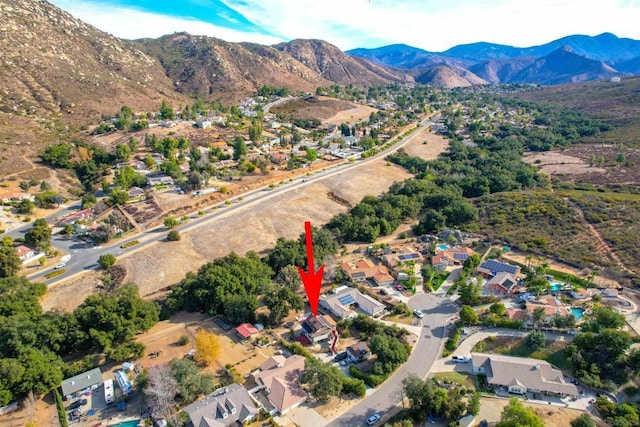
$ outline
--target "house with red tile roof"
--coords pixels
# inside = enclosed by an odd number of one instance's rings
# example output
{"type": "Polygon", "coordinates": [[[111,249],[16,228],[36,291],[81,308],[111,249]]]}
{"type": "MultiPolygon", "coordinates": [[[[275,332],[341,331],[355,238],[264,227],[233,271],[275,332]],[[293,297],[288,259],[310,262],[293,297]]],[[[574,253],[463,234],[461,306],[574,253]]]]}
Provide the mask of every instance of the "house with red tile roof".
{"type": "Polygon", "coordinates": [[[545,295],[536,300],[528,300],[526,303],[526,309],[529,319],[533,318],[534,311],[539,308],[543,308],[545,315],[544,322],[549,322],[556,316],[566,316],[572,314],[569,308],[565,307],[559,300],[551,295],[545,295]]]}
{"type": "Polygon", "coordinates": [[[448,267],[455,266],[459,266],[463,265],[467,258],[476,253],[471,248],[465,247],[458,248],[453,248],[445,250],[436,250],[435,254],[431,258],[431,264],[434,269],[439,270],[444,270],[448,267]]]}
{"type": "Polygon", "coordinates": [[[353,265],[346,263],[341,263],[341,269],[347,276],[352,283],[363,283],[370,279],[376,286],[392,285],[395,279],[391,275],[386,267],[382,265],[375,265],[364,259],[362,259],[353,265]]]}

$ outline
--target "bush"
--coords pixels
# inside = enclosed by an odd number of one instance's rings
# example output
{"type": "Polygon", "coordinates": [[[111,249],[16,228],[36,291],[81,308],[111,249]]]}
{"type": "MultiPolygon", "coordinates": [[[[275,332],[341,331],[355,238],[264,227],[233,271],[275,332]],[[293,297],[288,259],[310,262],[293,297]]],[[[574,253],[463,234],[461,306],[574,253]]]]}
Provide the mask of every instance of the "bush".
{"type": "Polygon", "coordinates": [[[181,237],[180,233],[177,230],[173,230],[168,233],[167,238],[168,241],[178,241],[182,238],[181,237]]]}
{"type": "Polygon", "coordinates": [[[343,380],[343,387],[342,392],[346,394],[352,393],[359,397],[365,396],[366,392],[366,387],[364,381],[360,379],[353,379],[345,377],[343,380]]]}
{"type": "Polygon", "coordinates": [[[190,341],[190,340],[189,336],[185,335],[182,335],[177,342],[179,346],[183,346],[187,345],[190,341]]]}

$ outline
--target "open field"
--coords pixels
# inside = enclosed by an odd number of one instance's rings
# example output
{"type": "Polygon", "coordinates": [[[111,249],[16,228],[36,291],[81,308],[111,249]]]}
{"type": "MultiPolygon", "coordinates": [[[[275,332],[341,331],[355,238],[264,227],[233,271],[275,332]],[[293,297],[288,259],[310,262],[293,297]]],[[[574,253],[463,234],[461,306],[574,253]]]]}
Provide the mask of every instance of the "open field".
{"type": "MultiPolygon", "coordinates": [[[[312,96],[305,98],[297,98],[287,102],[271,108],[270,112],[283,115],[287,117],[291,117],[303,119],[314,119],[327,120],[343,112],[347,112],[360,107],[352,102],[321,96],[312,96]]],[[[376,111],[374,108],[370,111],[376,111]]]]}
{"type": "Polygon", "coordinates": [[[323,121],[324,123],[329,124],[339,125],[342,123],[348,123],[353,124],[363,120],[367,120],[372,112],[378,111],[377,109],[364,105],[359,105],[354,108],[349,109],[345,110],[339,112],[333,116],[323,121]]]}
{"type": "MultiPolygon", "coordinates": [[[[194,271],[204,263],[233,251],[241,255],[250,250],[261,252],[272,247],[278,237],[294,238],[304,232],[303,223],[310,220],[316,227],[324,224],[336,214],[347,211],[348,207],[328,195],[332,193],[352,205],[357,203],[366,195],[376,195],[386,191],[393,182],[406,180],[411,175],[397,166],[388,166],[384,159],[380,159],[364,167],[357,168],[344,175],[337,175],[275,197],[259,205],[246,207],[242,212],[218,220],[214,225],[184,232],[179,242],[163,242],[132,252],[117,262],[128,270],[125,282],[133,282],[137,284],[143,297],[153,299],[162,297],[168,288],[183,278],[187,271],[194,271]]],[[[87,273],[72,280],[55,285],[55,292],[46,301],[48,308],[62,307],[69,310],[83,301],[74,297],[76,288],[95,289],[94,273],[87,273]]],[[[425,138],[431,141],[424,145],[419,137],[406,146],[408,150],[417,150],[426,158],[434,158],[447,148],[447,141],[436,135],[425,134],[425,138]]]]}

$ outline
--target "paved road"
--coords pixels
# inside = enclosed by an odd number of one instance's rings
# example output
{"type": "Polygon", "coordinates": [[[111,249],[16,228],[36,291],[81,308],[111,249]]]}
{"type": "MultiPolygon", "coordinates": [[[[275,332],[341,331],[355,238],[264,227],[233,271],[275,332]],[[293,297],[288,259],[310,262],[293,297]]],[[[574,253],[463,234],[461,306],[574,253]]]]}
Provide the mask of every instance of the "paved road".
{"type": "MultiPolygon", "coordinates": [[[[433,120],[426,119],[421,122],[420,127],[398,143],[374,156],[353,162],[344,161],[308,176],[302,176],[275,188],[263,187],[244,194],[240,198],[230,199],[234,202],[228,205],[223,202],[215,205],[215,210],[210,207],[205,210],[205,215],[200,216],[195,212],[190,215],[192,219],[185,224],[176,228],[180,231],[186,231],[197,227],[209,226],[218,219],[227,216],[288,191],[299,189],[313,182],[328,178],[338,174],[342,174],[358,167],[364,167],[370,163],[397,150],[414,139],[420,131],[433,124],[433,120]]],[[[52,243],[54,247],[72,255],[65,267],[67,271],[61,275],[43,281],[49,285],[68,279],[74,275],[84,271],[98,268],[97,261],[100,255],[110,253],[116,256],[126,256],[127,252],[143,248],[166,238],[167,229],[162,225],[120,241],[115,245],[95,248],[88,244],[75,239],[62,236],[54,236],[52,243]],[[141,242],[128,249],[121,250],[120,246],[135,240],[141,242]]],[[[49,269],[27,276],[31,280],[43,279],[44,275],[53,270],[49,269]]],[[[58,212],[54,215],[57,219],[67,213],[58,212]]]]}
{"type": "Polygon", "coordinates": [[[447,320],[458,311],[458,306],[445,298],[431,294],[419,294],[412,298],[409,303],[410,308],[419,308],[426,315],[423,319],[421,334],[407,362],[396,371],[394,375],[378,388],[375,392],[342,415],[331,422],[328,426],[353,426],[366,424],[366,419],[374,413],[386,414],[395,410],[402,401],[401,396],[402,380],[410,374],[414,374],[421,378],[425,378],[431,366],[439,354],[442,343],[446,333],[445,324],[447,320]]]}

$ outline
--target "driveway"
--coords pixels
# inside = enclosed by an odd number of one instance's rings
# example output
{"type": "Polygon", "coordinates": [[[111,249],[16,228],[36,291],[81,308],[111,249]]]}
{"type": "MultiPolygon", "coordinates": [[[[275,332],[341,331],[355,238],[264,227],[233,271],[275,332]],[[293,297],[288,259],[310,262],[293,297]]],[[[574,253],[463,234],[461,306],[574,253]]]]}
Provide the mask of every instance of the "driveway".
{"type": "Polygon", "coordinates": [[[425,378],[432,364],[438,356],[446,333],[445,326],[446,320],[457,312],[458,307],[446,298],[431,294],[420,294],[413,297],[409,302],[410,308],[419,308],[425,315],[423,319],[418,340],[407,362],[402,366],[383,384],[373,391],[372,395],[367,397],[348,411],[327,425],[334,426],[352,426],[365,425],[366,419],[374,413],[389,414],[395,411],[402,401],[402,380],[410,374],[414,374],[421,378],[425,378]]]}
{"type": "MultiPolygon", "coordinates": [[[[527,335],[530,331],[524,331],[500,328],[488,329],[471,334],[462,341],[454,352],[454,355],[461,356],[469,356],[474,346],[479,342],[491,336],[499,336],[522,337],[527,335]]],[[[451,361],[451,357],[446,357],[435,360],[428,373],[447,372],[451,372],[455,371],[462,372],[470,372],[470,363],[455,363],[451,361]]],[[[556,340],[572,342],[574,335],[563,335],[545,332],[545,336],[547,340],[556,340]]]]}
{"type": "Polygon", "coordinates": [[[327,425],[328,421],[322,416],[312,409],[302,405],[292,410],[286,414],[287,418],[297,425],[307,427],[323,427],[327,425]]]}

